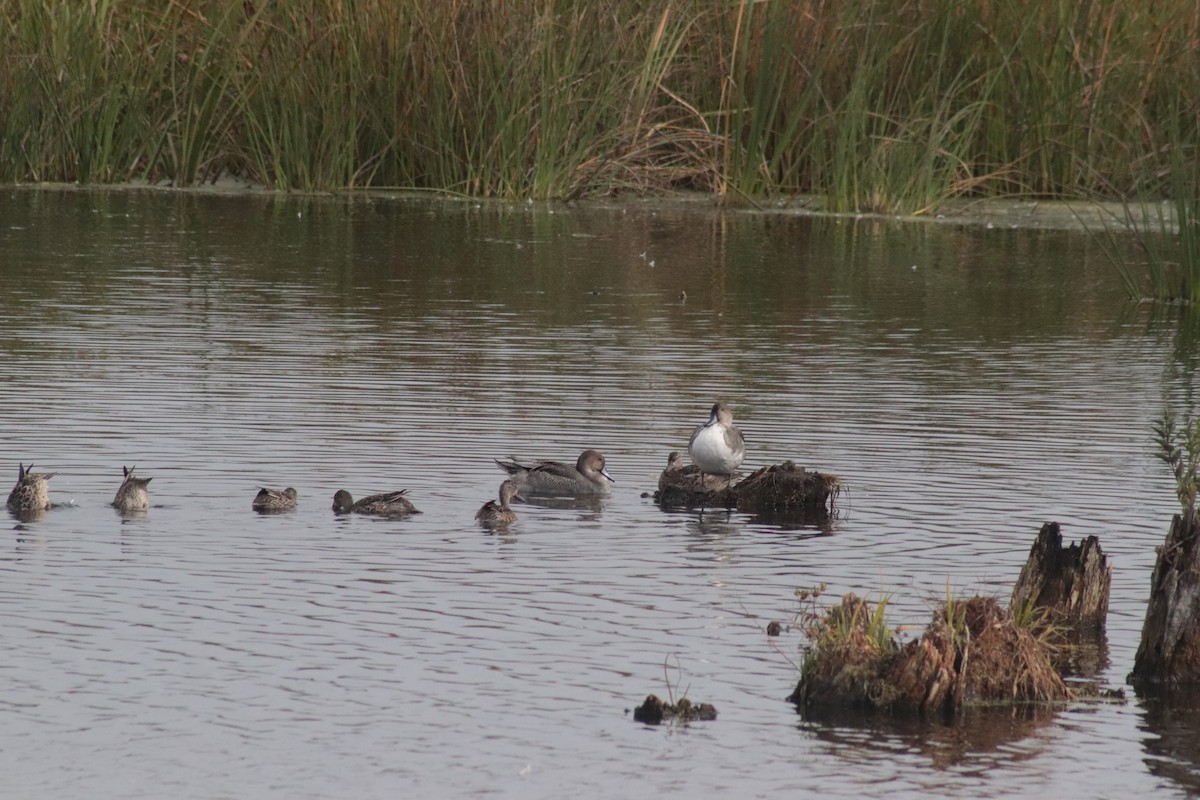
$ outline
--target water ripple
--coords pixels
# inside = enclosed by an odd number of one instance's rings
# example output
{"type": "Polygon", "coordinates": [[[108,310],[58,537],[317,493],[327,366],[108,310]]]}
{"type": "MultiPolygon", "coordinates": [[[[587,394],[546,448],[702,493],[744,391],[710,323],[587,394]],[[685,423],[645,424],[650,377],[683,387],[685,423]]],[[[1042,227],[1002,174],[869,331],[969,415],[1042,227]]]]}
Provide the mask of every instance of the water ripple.
{"type": "Polygon", "coordinates": [[[1006,595],[1042,522],[1059,521],[1069,539],[1098,534],[1114,565],[1106,681],[1121,684],[1137,644],[1154,555],[1176,501],[1148,433],[1165,399],[1187,395],[1168,343],[1150,331],[1113,325],[1111,306],[1048,300],[1019,287],[1027,266],[979,261],[973,289],[949,273],[913,274],[859,258],[835,230],[732,215],[714,240],[709,216],[621,214],[548,218],[523,209],[393,208],[346,235],[356,204],[305,207],[301,221],[256,199],[163,200],[75,193],[41,206],[5,199],[13,226],[0,240],[11,311],[0,323],[0,448],[14,477],[18,460],[55,472],[52,512],[12,531],[0,554],[0,605],[7,619],[0,765],[15,796],[184,796],[390,797],[409,792],[511,796],[818,793],[829,796],[1023,796],[1048,789],[1099,795],[1187,789],[1150,769],[1138,706],[1071,710],[1035,720],[952,728],[804,722],[787,702],[802,641],[795,629],[769,640],[765,623],[794,619],[797,586],[889,596],[897,622],[923,623],[947,590],[1006,595]],[[743,514],[664,512],[647,499],[670,450],[682,449],[716,396],[731,402],[749,442],[748,468],[788,459],[841,476],[848,488],[829,524],[770,525],[743,514]],[[574,508],[522,507],[512,529],[491,533],[471,519],[502,479],[493,457],[574,459],[585,446],[601,449],[617,482],[610,500],[574,508]],[[720,708],[717,723],[651,732],[631,722],[626,712],[647,693],[685,692],[720,708]],[[424,513],[402,521],[333,516],[329,502],[338,487],[358,495],[407,487],[424,513]],[[109,506],[124,464],[153,479],[149,513],[123,518],[109,506]],[[258,517],[249,502],[260,485],[299,489],[295,513],[258,517]],[[105,209],[105,240],[63,210],[92,202],[105,209]],[[1021,303],[995,304],[997,287],[1023,293],[1021,303]],[[50,225],[62,236],[31,243],[29,231],[50,225]],[[638,254],[657,250],[653,272],[638,254]]]}

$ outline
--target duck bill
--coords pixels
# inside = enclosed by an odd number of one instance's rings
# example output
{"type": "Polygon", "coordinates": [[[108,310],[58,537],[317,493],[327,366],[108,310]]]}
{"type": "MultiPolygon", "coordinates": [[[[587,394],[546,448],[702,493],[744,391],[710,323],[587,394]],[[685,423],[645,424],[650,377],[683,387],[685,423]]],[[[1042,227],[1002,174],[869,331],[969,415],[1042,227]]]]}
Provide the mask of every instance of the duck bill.
{"type": "Polygon", "coordinates": [[[600,469],[600,474],[602,475],[611,482],[615,483],[615,479],[609,474],[605,468],[600,469]]]}

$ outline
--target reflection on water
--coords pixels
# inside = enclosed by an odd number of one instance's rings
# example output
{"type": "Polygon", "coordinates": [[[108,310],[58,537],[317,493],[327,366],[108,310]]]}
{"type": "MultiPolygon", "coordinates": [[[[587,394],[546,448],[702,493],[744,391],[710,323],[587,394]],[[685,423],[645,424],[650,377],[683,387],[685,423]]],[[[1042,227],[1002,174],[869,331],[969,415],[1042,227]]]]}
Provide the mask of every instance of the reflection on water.
{"type": "Polygon", "coordinates": [[[56,472],[50,513],[14,525],[0,551],[7,671],[0,763],[13,796],[188,796],[627,795],[703,790],[705,794],[775,795],[799,788],[829,796],[1023,795],[1054,788],[1091,796],[1190,788],[1195,754],[1172,748],[1185,776],[1158,767],[1139,727],[1140,703],[950,726],[930,723],[899,731],[857,722],[799,727],[788,703],[800,641],[765,637],[765,620],[791,618],[796,587],[889,594],[897,622],[922,622],[947,588],[1006,596],[1043,521],[1058,520],[1070,540],[1096,533],[1114,564],[1107,656],[1083,671],[1119,685],[1133,660],[1153,558],[1175,503],[1168,472],[1155,459],[1149,426],[1166,404],[1187,409],[1195,396],[1196,328],[1129,313],[1106,258],[1080,234],[974,229],[620,204],[592,209],[358,198],[211,197],[185,194],[12,191],[0,197],[0,457],[56,472]],[[837,475],[849,488],[830,517],[786,522],[722,511],[662,510],[644,495],[717,397],[731,403],[748,445],[745,471],[784,460],[837,475]],[[605,453],[614,495],[588,502],[522,504],[506,531],[484,530],[472,518],[502,480],[493,458],[558,459],[591,446],[605,453]],[[623,714],[650,692],[666,695],[665,661],[679,666],[672,686],[718,707],[716,722],[648,733],[623,714]],[[343,485],[364,494],[405,488],[423,514],[402,520],[334,516],[331,495],[343,485]],[[113,474],[132,462],[154,475],[153,508],[134,518],[113,513],[113,474]],[[249,504],[261,485],[297,488],[294,513],[256,516],[249,504]]]}
{"type": "Polygon", "coordinates": [[[810,733],[832,750],[865,750],[886,754],[899,751],[926,759],[928,766],[936,770],[947,770],[963,767],[981,771],[990,760],[992,768],[1005,761],[1020,761],[1030,759],[1036,751],[1029,747],[1036,732],[1054,723],[1062,709],[1040,706],[1027,706],[1013,709],[972,709],[959,716],[944,719],[892,718],[875,714],[852,714],[840,719],[822,716],[820,720],[806,720],[800,729],[810,733]]]}
{"type": "Polygon", "coordinates": [[[1195,734],[1200,728],[1200,699],[1194,690],[1176,689],[1145,694],[1138,693],[1143,709],[1143,718],[1140,727],[1145,734],[1145,763],[1150,772],[1165,778],[1193,795],[1200,791],[1200,742],[1195,734]]]}
{"type": "Polygon", "coordinates": [[[1052,640],[1053,648],[1051,652],[1051,658],[1056,668],[1064,677],[1092,681],[1103,681],[1112,666],[1107,638],[1102,633],[1097,635],[1082,634],[1065,638],[1055,636],[1052,640]]]}

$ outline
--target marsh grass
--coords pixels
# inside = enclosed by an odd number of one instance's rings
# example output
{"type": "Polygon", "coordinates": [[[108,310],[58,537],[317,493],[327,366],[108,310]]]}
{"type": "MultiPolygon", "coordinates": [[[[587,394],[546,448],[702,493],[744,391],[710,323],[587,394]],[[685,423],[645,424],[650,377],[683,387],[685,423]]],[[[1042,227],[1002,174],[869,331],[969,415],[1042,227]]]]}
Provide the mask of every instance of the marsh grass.
{"type": "Polygon", "coordinates": [[[823,610],[818,608],[817,603],[824,586],[817,589],[797,590],[797,596],[803,606],[796,620],[797,627],[804,633],[808,641],[801,664],[801,676],[810,675],[827,653],[840,651],[852,645],[856,651],[866,651],[876,658],[895,651],[897,630],[888,625],[886,614],[889,599],[886,595],[873,605],[867,600],[848,595],[839,606],[823,610]]]}
{"type": "Polygon", "coordinates": [[[108,182],[141,179],[189,184],[232,172],[287,190],[381,186],[436,189],[483,196],[562,198],[692,188],[737,200],[815,193],[834,209],[924,213],[956,195],[1155,196],[1168,173],[1187,178],[1200,135],[1194,122],[1194,98],[1200,95],[1200,9],[1185,0],[1146,4],[1025,0],[1002,4],[917,0],[743,0],[714,4],[636,0],[515,0],[505,3],[362,0],[334,3],[244,3],[231,0],[97,0],[75,3],[0,0],[5,46],[0,56],[0,180],[108,182]]]}
{"type": "MultiPolygon", "coordinates": [[[[1138,200],[1125,200],[1123,218],[1105,224],[1103,235],[1094,234],[1106,256],[1116,270],[1130,298],[1195,304],[1200,302],[1200,154],[1197,143],[1189,140],[1188,133],[1179,126],[1188,113],[1180,113],[1170,127],[1170,140],[1163,145],[1166,163],[1159,173],[1159,181],[1138,200]],[[1132,234],[1133,254],[1128,253],[1126,230],[1132,234]]],[[[1193,129],[1200,124],[1200,110],[1192,110],[1193,129]]]]}

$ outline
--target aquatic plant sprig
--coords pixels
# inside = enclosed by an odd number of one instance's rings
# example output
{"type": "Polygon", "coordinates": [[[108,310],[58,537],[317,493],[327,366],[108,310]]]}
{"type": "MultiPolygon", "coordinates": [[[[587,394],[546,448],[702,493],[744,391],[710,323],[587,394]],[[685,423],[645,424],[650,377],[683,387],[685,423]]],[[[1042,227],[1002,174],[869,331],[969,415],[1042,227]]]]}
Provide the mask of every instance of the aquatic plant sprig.
{"type": "Polygon", "coordinates": [[[1185,417],[1180,426],[1173,412],[1167,410],[1153,426],[1158,451],[1155,455],[1172,469],[1177,497],[1184,512],[1194,511],[1197,496],[1200,491],[1200,418],[1185,417]]]}
{"type": "Polygon", "coordinates": [[[682,679],[682,670],[677,653],[671,653],[663,660],[664,677],[669,697],[668,701],[664,702],[654,694],[648,695],[643,703],[633,709],[633,719],[644,724],[657,725],[667,721],[678,723],[685,723],[693,721],[708,721],[716,719],[718,713],[711,703],[694,703],[688,699],[686,690],[676,699],[677,682],[682,679]],[[675,668],[679,679],[673,684],[670,679],[669,670],[669,663],[672,656],[675,660],[675,668]]]}

